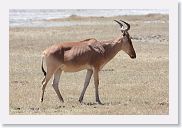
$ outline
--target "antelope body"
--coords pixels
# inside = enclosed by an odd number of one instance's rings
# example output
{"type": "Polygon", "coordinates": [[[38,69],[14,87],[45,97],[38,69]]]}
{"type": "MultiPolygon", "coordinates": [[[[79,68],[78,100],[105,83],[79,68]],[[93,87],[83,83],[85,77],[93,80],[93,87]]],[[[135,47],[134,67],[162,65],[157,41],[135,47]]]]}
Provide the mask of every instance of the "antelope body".
{"type": "Polygon", "coordinates": [[[64,102],[58,87],[59,82],[62,71],[67,72],[75,72],[87,69],[87,72],[83,89],[80,96],[79,101],[81,103],[83,99],[86,90],[89,84],[90,80],[93,74],[95,87],[96,102],[100,104],[102,104],[99,97],[99,93],[98,89],[99,83],[99,72],[107,62],[108,62],[121,50],[125,51],[131,58],[136,58],[136,54],[132,44],[128,30],[130,29],[130,25],[127,23],[123,21],[119,22],[120,21],[114,20],[120,25],[122,34],[120,37],[110,41],[97,41],[97,40],[93,38],[84,40],[79,42],[71,42],[56,44],[44,50],[42,58],[42,70],[45,76],[45,77],[42,82],[42,89],[41,102],[43,102],[43,100],[45,88],[52,75],[54,75],[54,77],[52,85],[54,89],[57,94],[60,101],[64,102]],[[43,60],[44,58],[46,63],[47,69],[47,74],[45,71],[43,67],[43,60]],[[128,28],[124,29],[124,25],[128,26],[126,27],[128,28]]]}

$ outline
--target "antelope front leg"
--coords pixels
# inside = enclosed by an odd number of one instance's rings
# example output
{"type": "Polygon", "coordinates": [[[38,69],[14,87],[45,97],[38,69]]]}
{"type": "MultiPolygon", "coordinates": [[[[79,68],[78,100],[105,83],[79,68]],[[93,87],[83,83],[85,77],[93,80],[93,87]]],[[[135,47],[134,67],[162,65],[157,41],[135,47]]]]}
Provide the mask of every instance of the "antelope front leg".
{"type": "Polygon", "coordinates": [[[83,99],[85,92],[90,82],[91,77],[93,73],[93,71],[88,69],[87,72],[85,79],[84,86],[84,87],[80,96],[79,101],[81,103],[83,99]]]}
{"type": "Polygon", "coordinates": [[[103,103],[101,103],[99,96],[98,85],[99,87],[99,73],[98,75],[99,71],[100,70],[94,69],[94,78],[95,90],[96,102],[101,105],[103,105],[103,103]]]}

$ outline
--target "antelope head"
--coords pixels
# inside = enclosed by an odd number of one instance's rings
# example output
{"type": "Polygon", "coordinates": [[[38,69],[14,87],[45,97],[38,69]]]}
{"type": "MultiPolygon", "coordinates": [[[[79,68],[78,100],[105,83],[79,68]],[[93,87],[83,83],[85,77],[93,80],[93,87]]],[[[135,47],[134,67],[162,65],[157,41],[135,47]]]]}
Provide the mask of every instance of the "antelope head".
{"type": "Polygon", "coordinates": [[[129,55],[132,59],[136,58],[136,54],[134,49],[133,46],[131,39],[131,38],[128,32],[130,28],[130,24],[129,24],[124,21],[120,20],[120,22],[116,20],[113,21],[117,22],[120,26],[121,28],[122,38],[121,38],[119,43],[121,43],[121,50],[122,50],[129,55]],[[125,25],[126,27],[127,28],[124,27],[125,25]]]}

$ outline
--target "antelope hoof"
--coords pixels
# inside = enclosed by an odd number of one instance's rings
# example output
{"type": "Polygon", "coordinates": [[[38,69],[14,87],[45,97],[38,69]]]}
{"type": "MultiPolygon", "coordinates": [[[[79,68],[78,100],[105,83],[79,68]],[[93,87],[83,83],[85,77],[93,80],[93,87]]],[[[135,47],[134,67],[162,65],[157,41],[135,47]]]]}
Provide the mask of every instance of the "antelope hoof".
{"type": "Polygon", "coordinates": [[[104,103],[98,102],[96,102],[100,105],[104,105],[104,103]]]}
{"type": "Polygon", "coordinates": [[[43,98],[41,98],[40,100],[41,104],[43,102],[43,98]]]}
{"type": "Polygon", "coordinates": [[[63,97],[61,100],[60,98],[60,102],[63,103],[64,103],[63,97]]]}
{"type": "Polygon", "coordinates": [[[105,105],[100,101],[97,101],[96,100],[97,104],[101,105],[105,105]]]}
{"type": "Polygon", "coordinates": [[[80,96],[79,101],[81,104],[83,100],[83,97],[80,96]]]}
{"type": "Polygon", "coordinates": [[[84,98],[79,98],[79,102],[82,103],[83,99],[84,98]]]}

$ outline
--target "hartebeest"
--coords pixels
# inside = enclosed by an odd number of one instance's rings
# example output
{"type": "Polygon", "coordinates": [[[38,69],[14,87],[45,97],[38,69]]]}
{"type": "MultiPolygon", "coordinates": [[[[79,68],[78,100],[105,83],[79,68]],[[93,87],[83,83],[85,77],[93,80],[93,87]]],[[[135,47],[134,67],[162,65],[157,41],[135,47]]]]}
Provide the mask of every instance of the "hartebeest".
{"type": "Polygon", "coordinates": [[[116,22],[120,25],[122,34],[120,37],[110,41],[97,41],[97,40],[93,38],[84,40],[79,42],[71,42],[56,44],[48,48],[43,52],[42,61],[42,70],[45,76],[45,77],[42,82],[42,89],[41,102],[43,102],[43,100],[45,88],[48,82],[54,73],[53,85],[52,83],[52,85],[58,97],[61,102],[65,102],[64,101],[59,90],[58,85],[60,78],[61,73],[62,71],[67,72],[75,72],[87,69],[87,72],[83,89],[79,98],[79,102],[81,103],[83,99],[86,90],[89,84],[92,75],[93,73],[95,87],[95,91],[96,101],[98,104],[102,104],[99,97],[99,93],[98,89],[99,83],[99,72],[107,62],[108,62],[121,50],[122,50],[128,54],[131,58],[136,58],[136,54],[134,49],[132,43],[128,30],[130,29],[130,25],[124,21],[120,20],[120,22],[116,20],[113,20],[116,22]],[[43,67],[43,59],[45,59],[47,68],[47,74],[45,71],[43,67]]]}

